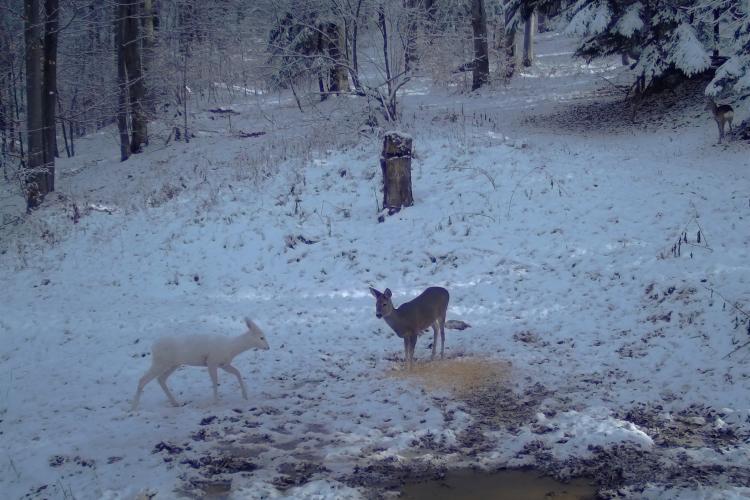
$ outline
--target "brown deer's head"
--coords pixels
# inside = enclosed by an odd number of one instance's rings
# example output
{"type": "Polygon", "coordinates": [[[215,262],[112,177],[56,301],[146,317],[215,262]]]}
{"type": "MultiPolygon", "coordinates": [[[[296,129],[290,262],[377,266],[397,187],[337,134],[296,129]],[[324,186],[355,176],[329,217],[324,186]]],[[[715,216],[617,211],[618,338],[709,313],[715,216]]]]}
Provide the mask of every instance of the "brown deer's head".
{"type": "Polygon", "coordinates": [[[393,304],[391,300],[392,294],[391,290],[387,288],[382,293],[375,289],[371,287],[369,289],[371,294],[375,297],[376,301],[376,317],[379,318],[386,317],[392,313],[394,309],[393,304]]]}

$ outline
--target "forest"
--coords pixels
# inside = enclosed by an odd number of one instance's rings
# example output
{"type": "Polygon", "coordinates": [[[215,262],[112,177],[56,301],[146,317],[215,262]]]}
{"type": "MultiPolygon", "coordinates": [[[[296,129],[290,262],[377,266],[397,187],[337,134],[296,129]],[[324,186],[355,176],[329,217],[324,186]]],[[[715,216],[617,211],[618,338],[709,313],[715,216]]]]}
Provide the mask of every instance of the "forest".
{"type": "Polygon", "coordinates": [[[748,498],[750,482],[750,0],[0,0],[0,380],[0,482],[9,498],[373,498],[644,498],[748,498]]]}

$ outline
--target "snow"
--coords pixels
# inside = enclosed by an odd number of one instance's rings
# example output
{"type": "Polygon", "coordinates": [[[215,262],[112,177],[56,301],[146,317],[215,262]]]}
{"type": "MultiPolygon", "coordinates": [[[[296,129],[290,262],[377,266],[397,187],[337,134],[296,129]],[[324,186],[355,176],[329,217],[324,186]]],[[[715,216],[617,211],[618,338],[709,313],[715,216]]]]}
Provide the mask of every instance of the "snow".
{"type": "Polygon", "coordinates": [[[593,36],[604,32],[610,24],[612,16],[611,10],[607,2],[593,2],[576,11],[564,32],[569,35],[586,36],[593,36]]]}
{"type": "Polygon", "coordinates": [[[644,25],[642,18],[643,6],[641,2],[636,2],[635,4],[629,5],[617,22],[615,27],[615,31],[628,38],[632,37],[637,32],[642,30],[644,25]]]}
{"type": "Polygon", "coordinates": [[[673,62],[677,68],[681,69],[686,75],[691,76],[706,70],[710,67],[710,58],[703,45],[698,39],[694,30],[689,24],[683,23],[678,26],[673,36],[672,47],[668,49],[672,54],[669,62],[673,62]]]}
{"type": "MultiPolygon", "coordinates": [[[[268,132],[257,138],[237,138],[226,122],[196,111],[197,129],[211,131],[185,144],[156,145],[121,165],[111,136],[103,132],[79,143],[80,157],[60,161],[59,198],[18,225],[3,226],[0,241],[0,274],[5,292],[0,317],[1,431],[0,479],[8,497],[142,498],[151,492],[168,499],[178,491],[196,491],[201,479],[231,480],[231,498],[355,498],[366,493],[346,481],[356,469],[378,460],[497,467],[544,464],[534,449],[547,450],[554,464],[597,458],[597,450],[626,447],[665,463],[709,471],[718,466],[746,472],[750,450],[745,439],[711,442],[709,429],[729,429],[740,438],[750,432],[748,349],[726,356],[747,339],[747,319],[732,307],[750,301],[750,208],[747,145],[737,140],[717,147],[714,123],[700,106],[620,129],[575,122],[577,106],[613,99],[598,74],[619,82],[629,76],[612,60],[585,65],[573,59],[559,34],[540,35],[539,60],[528,77],[477,95],[436,90],[405,95],[403,130],[414,138],[413,206],[377,222],[380,140],[376,134],[351,136],[360,124],[317,121],[298,112],[292,98],[235,102],[232,128],[268,132]],[[510,368],[494,389],[507,400],[490,413],[508,420],[480,428],[484,447],[474,451],[464,437],[482,417],[480,400],[422,385],[402,372],[403,344],[375,314],[367,286],[390,287],[398,305],[434,284],[451,290],[448,319],[464,319],[471,329],[445,332],[447,360],[488,360],[510,368]],[[178,370],[168,381],[183,406],[171,408],[157,384],[147,386],[137,412],[128,411],[138,379],[149,366],[148,347],[158,336],[180,332],[240,335],[244,315],[255,319],[266,333],[271,351],[243,353],[235,361],[247,384],[250,401],[243,400],[233,377],[220,373],[220,402],[214,405],[207,375],[197,367],[178,370]],[[206,478],[202,469],[228,455],[237,470],[206,478]],[[689,439],[665,441],[671,429],[691,429],[689,439]],[[554,121],[563,110],[572,122],[554,121]]],[[[655,481],[638,486],[644,498],[741,498],[749,489],[711,474],[673,487],[655,481]]],[[[429,335],[418,341],[416,359],[429,363],[429,335]]],[[[332,117],[359,101],[330,99],[332,117]]]]}

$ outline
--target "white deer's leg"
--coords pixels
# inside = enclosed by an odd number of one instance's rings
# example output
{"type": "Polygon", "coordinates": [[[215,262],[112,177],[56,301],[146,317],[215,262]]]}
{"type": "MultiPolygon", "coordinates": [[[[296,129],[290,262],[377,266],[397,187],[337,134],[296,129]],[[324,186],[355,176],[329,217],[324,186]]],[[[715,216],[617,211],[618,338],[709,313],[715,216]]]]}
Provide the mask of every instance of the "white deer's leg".
{"type": "Polygon", "coordinates": [[[144,375],[140,380],[137,389],[133,402],[131,409],[132,411],[136,410],[139,404],[140,397],[142,393],[145,386],[152,380],[158,376],[161,370],[156,365],[152,365],[150,369],[144,375]]]}
{"type": "Polygon", "coordinates": [[[240,385],[242,393],[244,399],[248,399],[245,385],[240,373],[236,368],[231,365],[226,365],[221,367],[225,371],[236,376],[240,385]]]}
{"type": "Polygon", "coordinates": [[[719,143],[721,143],[724,136],[724,131],[723,122],[719,121],[717,121],[717,125],[719,130],[719,143]]]}
{"type": "Polygon", "coordinates": [[[214,398],[214,402],[218,402],[218,380],[217,365],[208,365],[207,367],[212,381],[213,387],[214,398]]]}
{"type": "Polygon", "coordinates": [[[159,374],[158,381],[159,383],[168,398],[170,402],[174,407],[180,405],[171,392],[166,384],[166,381],[171,374],[179,367],[177,366],[173,366],[168,370],[160,375],[159,374]]]}

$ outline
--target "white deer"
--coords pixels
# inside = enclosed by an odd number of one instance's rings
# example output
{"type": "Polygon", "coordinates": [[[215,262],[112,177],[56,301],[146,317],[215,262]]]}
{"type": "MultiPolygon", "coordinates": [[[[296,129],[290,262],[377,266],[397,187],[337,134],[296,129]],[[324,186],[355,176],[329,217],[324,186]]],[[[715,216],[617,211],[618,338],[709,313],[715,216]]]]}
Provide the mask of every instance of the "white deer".
{"type": "Polygon", "coordinates": [[[152,365],[139,382],[132,406],[132,410],[136,410],[145,385],[156,378],[171,403],[177,407],[178,403],[166,384],[166,380],[179,366],[186,365],[207,367],[213,385],[214,401],[218,401],[218,368],[236,376],[239,382],[243,397],[247,399],[246,388],[240,373],[231,363],[236,356],[252,348],[268,350],[269,346],[263,332],[250,318],[244,318],[248,330],[240,336],[233,337],[199,334],[194,335],[162,337],[155,342],[152,348],[152,365]]]}

